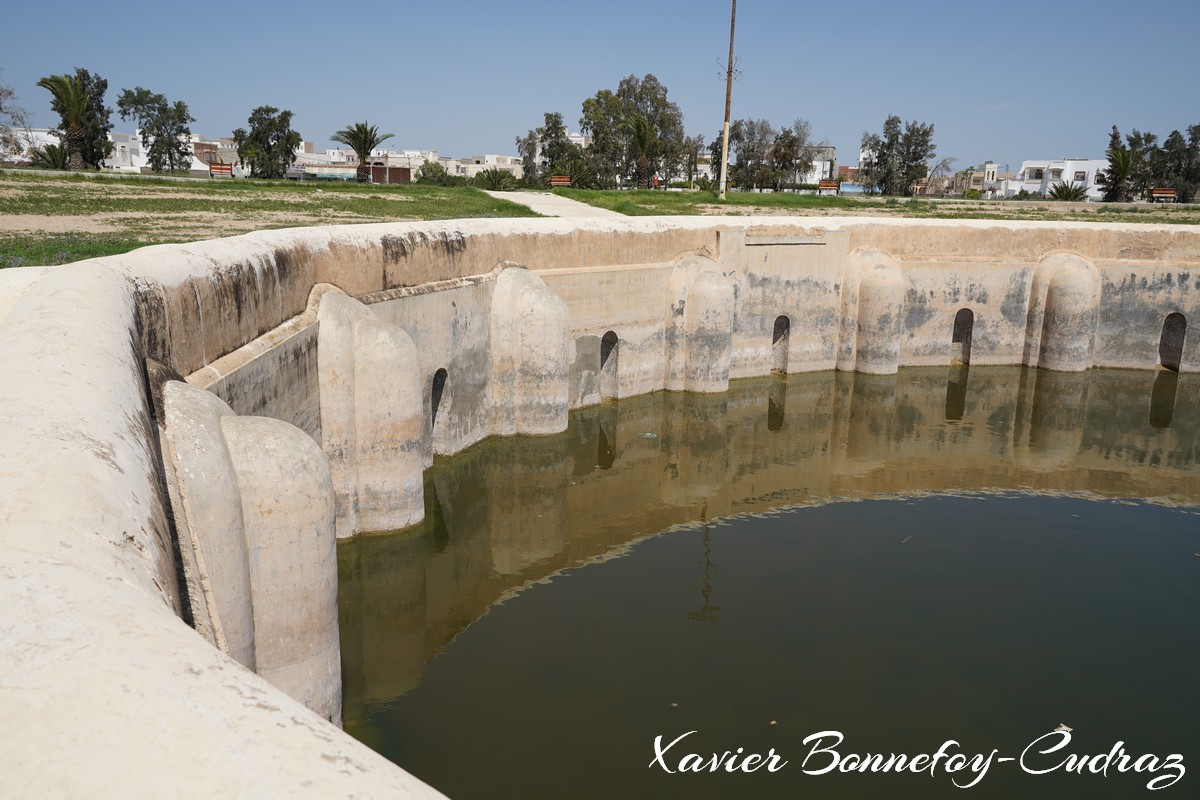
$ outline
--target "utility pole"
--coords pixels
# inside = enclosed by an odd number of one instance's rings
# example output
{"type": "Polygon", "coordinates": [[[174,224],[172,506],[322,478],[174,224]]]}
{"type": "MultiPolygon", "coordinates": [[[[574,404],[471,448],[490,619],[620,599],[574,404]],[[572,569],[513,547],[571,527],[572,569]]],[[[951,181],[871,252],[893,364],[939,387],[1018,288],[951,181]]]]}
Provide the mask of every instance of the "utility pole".
{"type": "Polygon", "coordinates": [[[722,156],[719,187],[719,200],[724,200],[726,196],[726,188],[728,173],[729,132],[731,103],[731,97],[734,68],[734,35],[736,19],[736,0],[732,0],[729,56],[727,67],[725,107],[723,130],[722,156]]]}

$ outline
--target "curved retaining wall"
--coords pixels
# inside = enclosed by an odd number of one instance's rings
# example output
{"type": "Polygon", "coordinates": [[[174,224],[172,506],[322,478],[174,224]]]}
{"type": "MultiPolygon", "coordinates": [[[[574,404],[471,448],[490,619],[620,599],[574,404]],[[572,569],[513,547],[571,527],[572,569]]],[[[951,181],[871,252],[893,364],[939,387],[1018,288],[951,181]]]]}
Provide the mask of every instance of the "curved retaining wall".
{"type": "Polygon", "coordinates": [[[420,473],[436,454],[454,453],[489,435],[561,431],[570,409],[662,388],[720,393],[734,379],[772,371],[855,370],[885,394],[899,365],[1023,363],[1067,372],[1099,367],[1197,369],[1200,347],[1180,323],[1200,318],[1200,235],[1187,228],[982,222],[759,219],[467,221],[274,231],[191,245],[161,246],[66,267],[0,272],[0,414],[7,454],[0,476],[0,608],[0,710],[12,735],[0,751],[0,768],[17,794],[174,794],[432,797],[438,794],[338,732],[340,690],[332,549],[335,536],[413,523],[422,512],[420,473]]]}

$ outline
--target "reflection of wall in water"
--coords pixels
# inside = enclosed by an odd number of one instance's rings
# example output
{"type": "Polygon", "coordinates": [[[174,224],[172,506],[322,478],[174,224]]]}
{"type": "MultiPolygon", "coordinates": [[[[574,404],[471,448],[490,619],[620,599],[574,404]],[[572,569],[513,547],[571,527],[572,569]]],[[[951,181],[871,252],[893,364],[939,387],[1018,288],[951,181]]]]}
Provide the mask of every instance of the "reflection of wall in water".
{"type": "MultiPolygon", "coordinates": [[[[572,413],[567,433],[553,437],[491,440],[432,467],[427,484],[427,522],[395,537],[371,537],[341,545],[343,603],[360,605],[362,621],[344,620],[356,642],[346,654],[347,664],[375,650],[395,673],[373,678],[358,666],[346,669],[348,719],[364,712],[363,706],[400,693],[420,679],[421,665],[505,593],[673,525],[735,513],[848,498],[923,491],[1022,488],[1200,500],[1196,430],[1200,429],[1200,407],[1178,403],[1170,428],[1155,427],[1146,419],[1155,381],[1154,373],[1107,371],[1071,374],[1013,368],[905,369],[892,376],[812,373],[737,382],[726,396],[659,392],[572,413]],[[947,398],[953,391],[962,419],[946,420],[947,398]],[[423,642],[420,659],[410,652],[416,642],[423,642]]],[[[1170,374],[1182,384],[1178,397],[1200,397],[1200,376],[1170,374]]]]}

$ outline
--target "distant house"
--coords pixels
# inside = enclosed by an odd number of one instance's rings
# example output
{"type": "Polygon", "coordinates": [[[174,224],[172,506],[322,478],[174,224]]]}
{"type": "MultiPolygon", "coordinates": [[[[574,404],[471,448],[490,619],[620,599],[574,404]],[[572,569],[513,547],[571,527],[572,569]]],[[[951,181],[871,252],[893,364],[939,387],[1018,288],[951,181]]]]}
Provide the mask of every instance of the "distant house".
{"type": "Polygon", "coordinates": [[[819,145],[814,148],[812,167],[808,172],[799,176],[799,183],[808,184],[816,184],[823,180],[832,180],[838,178],[838,168],[836,164],[836,147],[827,145],[819,145]]]}
{"type": "Polygon", "coordinates": [[[1015,180],[1009,182],[1005,194],[1010,197],[1016,194],[1023,189],[1027,192],[1045,196],[1054,184],[1062,182],[1085,186],[1088,201],[1099,201],[1103,199],[1104,183],[1096,177],[1108,169],[1109,163],[1107,159],[1065,158],[1057,160],[1038,160],[1022,162],[1021,169],[1015,180]]]}
{"type": "Polygon", "coordinates": [[[33,128],[29,129],[14,129],[19,149],[14,152],[0,152],[0,161],[7,163],[26,164],[30,163],[32,151],[50,144],[58,146],[62,144],[59,133],[53,129],[41,128],[33,128]]]}
{"type": "Polygon", "coordinates": [[[455,163],[453,174],[468,178],[473,178],[481,172],[492,169],[499,169],[509,173],[517,179],[523,178],[523,163],[520,157],[515,156],[493,155],[487,154],[467,157],[460,159],[455,163]]]}
{"type": "MultiPolygon", "coordinates": [[[[982,164],[957,171],[951,179],[947,190],[948,194],[961,196],[968,190],[978,191],[981,197],[990,198],[1007,196],[1005,188],[1020,176],[1001,170],[996,162],[987,161],[982,164]]],[[[1013,194],[1018,190],[1014,189],[1013,194]]]]}

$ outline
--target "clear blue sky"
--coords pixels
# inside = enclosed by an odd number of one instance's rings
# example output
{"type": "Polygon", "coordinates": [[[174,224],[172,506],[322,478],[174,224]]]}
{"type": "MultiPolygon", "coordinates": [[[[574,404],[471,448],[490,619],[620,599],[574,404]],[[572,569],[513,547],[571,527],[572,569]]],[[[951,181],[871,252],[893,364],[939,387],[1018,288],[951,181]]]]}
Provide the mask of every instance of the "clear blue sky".
{"type": "MultiPolygon", "coordinates": [[[[560,111],[575,131],[582,100],[632,74],[655,73],[684,112],[686,129],[711,141],[721,126],[725,86],[719,65],[728,51],[729,0],[587,2],[528,0],[506,3],[447,0],[436,3],[330,3],[136,4],[118,0],[99,5],[68,0],[55,4],[11,3],[4,13],[0,79],[14,88],[37,127],[57,125],[38,78],[82,66],[108,79],[110,106],[121,88],[144,87],[189,104],[198,134],[226,136],[259,104],[292,109],[295,128],[321,151],[334,131],[364,118],[397,135],[390,145],[459,157],[483,153],[515,153],[514,138],[541,123],[543,111],[560,111]]],[[[864,0],[847,4],[744,0],[738,6],[736,47],[742,76],[734,85],[733,118],[767,118],[777,126],[807,118],[816,138],[837,146],[839,163],[855,164],[863,130],[879,131],[887,114],[934,123],[938,157],[958,157],[960,167],[990,159],[1016,168],[1023,159],[1103,155],[1111,124],[1166,134],[1200,122],[1200,0],[1159,0],[1137,3],[1087,0],[864,0]]],[[[117,130],[133,130],[114,115],[117,130]]]]}

